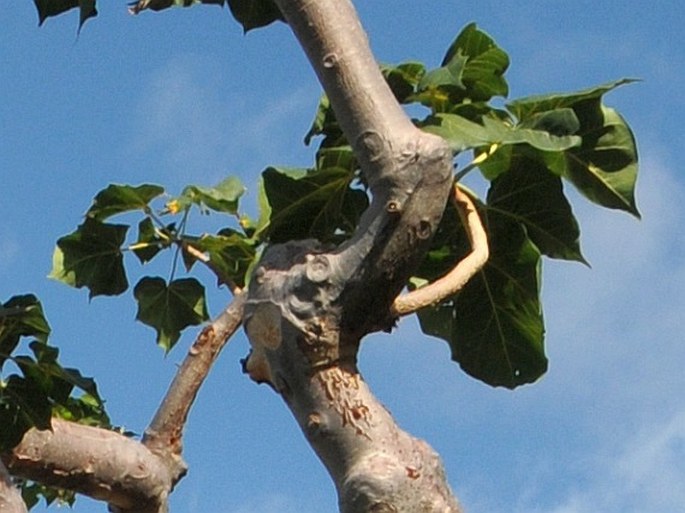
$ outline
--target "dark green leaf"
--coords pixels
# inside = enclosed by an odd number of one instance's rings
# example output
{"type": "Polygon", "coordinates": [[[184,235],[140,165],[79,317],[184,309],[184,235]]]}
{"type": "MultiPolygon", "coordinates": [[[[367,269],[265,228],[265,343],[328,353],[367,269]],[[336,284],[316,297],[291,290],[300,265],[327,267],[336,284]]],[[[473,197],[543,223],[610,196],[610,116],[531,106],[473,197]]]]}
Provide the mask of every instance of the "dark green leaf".
{"type": "Polygon", "coordinates": [[[397,100],[401,103],[406,103],[415,92],[418,85],[426,72],[425,67],[422,63],[416,62],[407,62],[396,66],[382,65],[381,70],[387,82],[394,94],[397,100]]]}
{"type": "Polygon", "coordinates": [[[72,506],[76,498],[76,493],[72,491],[47,486],[42,484],[29,481],[22,483],[21,489],[22,497],[29,510],[37,504],[42,496],[47,506],[56,502],[57,505],[67,505],[72,506]]]}
{"type": "Polygon", "coordinates": [[[527,128],[513,127],[500,119],[484,116],[482,125],[468,120],[460,116],[449,113],[440,113],[426,119],[421,129],[442,137],[448,142],[455,153],[470,149],[494,144],[505,145],[525,143],[544,151],[562,151],[577,146],[581,143],[581,138],[573,135],[555,136],[546,131],[527,128]]]}
{"type": "Polygon", "coordinates": [[[310,144],[312,139],[316,136],[323,135],[324,139],[320,146],[339,146],[347,144],[346,140],[338,123],[328,97],[324,94],[320,99],[312,126],[306,135],[304,141],[306,145],[310,144]]]}
{"type": "Polygon", "coordinates": [[[515,101],[507,106],[515,115],[525,123],[541,113],[561,109],[572,109],[579,122],[579,127],[576,133],[583,138],[581,145],[566,152],[562,155],[551,154],[546,156],[548,167],[568,179],[590,200],[605,207],[623,210],[640,217],[635,202],[634,192],[637,175],[637,151],[633,135],[625,120],[614,110],[602,105],[602,96],[617,87],[635,80],[624,79],[575,93],[538,96],[515,101]]]}
{"type": "Polygon", "coordinates": [[[13,374],[6,382],[0,381],[0,426],[0,452],[10,449],[20,442],[25,432],[35,426],[39,429],[49,429],[52,410],[47,396],[38,384],[31,380],[13,374]]]}
{"type": "Polygon", "coordinates": [[[171,244],[171,233],[175,229],[174,224],[169,225],[163,230],[169,233],[170,237],[161,237],[150,218],[147,217],[138,224],[138,238],[133,248],[133,252],[143,264],[150,261],[157,253],[171,244]]]}
{"type": "Polygon", "coordinates": [[[134,295],[138,303],[137,320],[155,329],[157,333],[157,343],[168,352],[173,347],[180,337],[180,332],[188,326],[200,324],[208,319],[203,286],[196,280],[191,278],[175,280],[168,285],[164,279],[156,277],[143,277],[134,288],[134,295]]]}
{"type": "Polygon", "coordinates": [[[235,232],[223,231],[217,236],[205,235],[193,243],[196,247],[209,255],[210,263],[214,269],[220,273],[220,282],[237,285],[242,288],[245,284],[246,275],[256,256],[256,252],[254,246],[248,242],[246,238],[235,232]]]}
{"type": "Polygon", "coordinates": [[[135,187],[127,185],[122,185],[110,184],[108,187],[100,191],[95,197],[92,205],[86,213],[87,217],[102,221],[114,215],[128,211],[139,210],[147,211],[149,207],[148,205],[150,201],[164,192],[164,188],[156,185],[146,184],[135,187]]]}
{"type": "Polygon", "coordinates": [[[72,9],[78,8],[80,14],[79,29],[89,18],[97,15],[96,4],[96,0],[34,0],[39,16],[39,23],[41,26],[48,17],[53,17],[72,9]]]}
{"type": "Polygon", "coordinates": [[[32,337],[44,343],[46,342],[50,332],[50,328],[45,318],[40,301],[33,295],[14,296],[5,303],[0,305],[0,370],[6,358],[11,355],[18,344],[21,337],[32,337]]]}
{"type": "Polygon", "coordinates": [[[235,19],[242,25],[245,32],[255,28],[265,26],[275,21],[284,21],[283,16],[273,0],[228,0],[229,7],[235,19]]]}
{"type": "MultiPolygon", "coordinates": [[[[481,212],[487,222],[491,256],[484,269],[467,284],[459,294],[442,302],[435,307],[423,309],[418,313],[422,329],[426,333],[446,340],[451,347],[452,357],[470,375],[493,386],[504,386],[510,388],[535,381],[547,370],[547,360],[544,354],[544,330],[539,295],[539,275],[540,253],[527,236],[524,226],[495,211],[481,212]]],[[[449,271],[463,255],[467,242],[463,230],[457,228],[454,221],[447,217],[438,231],[438,245],[427,257],[433,263],[423,264],[420,278],[433,279],[435,271],[442,267],[449,271]]]]}
{"type": "Polygon", "coordinates": [[[507,54],[497,46],[491,37],[477,28],[475,23],[466,26],[451,45],[440,67],[425,74],[417,88],[417,92],[413,99],[433,109],[434,112],[449,112],[457,105],[468,99],[468,103],[486,101],[495,96],[508,96],[508,85],[503,75],[510,63],[507,54]]]}
{"type": "Polygon", "coordinates": [[[123,264],[123,256],[121,248],[124,243],[128,226],[102,223],[91,218],[87,218],[85,222],[77,228],[75,232],[59,239],[53,257],[53,267],[49,277],[77,288],[88,287],[90,298],[100,295],[115,295],[123,293],[128,287],[127,281],[123,264]]]}
{"type": "Polygon", "coordinates": [[[452,349],[452,357],[470,375],[490,385],[511,388],[537,380],[548,368],[543,346],[544,331],[539,296],[539,285],[538,281],[540,254],[534,244],[528,239],[522,226],[490,212],[488,216],[491,247],[491,257],[484,269],[466,285],[458,295],[434,307],[421,310],[418,315],[424,333],[445,339],[452,349]]]}
{"type": "Polygon", "coordinates": [[[542,163],[526,156],[519,150],[511,161],[511,168],[493,181],[488,196],[487,208],[524,225],[528,235],[542,253],[549,257],[573,260],[586,263],[581,253],[579,242],[580,231],[570,205],[563,193],[561,179],[547,170],[542,163]]]}
{"type": "Polygon", "coordinates": [[[323,241],[333,241],[350,235],[356,226],[359,218],[368,205],[368,197],[363,190],[349,188],[355,174],[341,168],[331,167],[314,171],[268,168],[263,174],[265,192],[271,209],[269,237],[272,242],[282,242],[293,239],[314,238],[323,241]]]}
{"type": "Polygon", "coordinates": [[[166,9],[170,7],[188,7],[199,4],[214,4],[223,6],[226,2],[226,0],[139,0],[130,4],[131,6],[130,11],[135,14],[147,9],[158,11],[166,9]]]}
{"type": "Polygon", "coordinates": [[[232,214],[237,213],[239,199],[245,191],[245,188],[237,177],[229,177],[224,180],[214,187],[203,187],[192,185],[185,188],[182,193],[181,197],[176,199],[182,205],[189,202],[199,205],[203,205],[210,209],[220,212],[232,214]]]}

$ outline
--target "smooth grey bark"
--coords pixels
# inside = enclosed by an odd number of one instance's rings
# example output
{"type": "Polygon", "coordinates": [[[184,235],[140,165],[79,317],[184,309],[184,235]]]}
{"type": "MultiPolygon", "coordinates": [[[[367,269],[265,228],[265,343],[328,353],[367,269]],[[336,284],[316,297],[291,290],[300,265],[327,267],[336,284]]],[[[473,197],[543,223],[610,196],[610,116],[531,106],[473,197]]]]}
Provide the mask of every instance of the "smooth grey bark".
{"type": "Polygon", "coordinates": [[[292,242],[267,248],[251,282],[245,307],[245,327],[253,349],[245,367],[254,380],[268,382],[284,399],[307,438],[334,480],[342,513],[393,512],[454,512],[461,511],[448,485],[439,457],[427,444],[402,431],[385,408],[374,397],[357,370],[356,359],[361,338],[370,332],[391,328],[395,321],[390,307],[424,254],[442,215],[452,184],[452,156],[445,141],[416,129],[393,96],[379,70],[351,2],[347,0],[275,0],[309,58],[331,102],[337,118],[358,159],[374,198],[352,239],[339,248],[327,248],[312,240],[292,242]]]}
{"type": "Polygon", "coordinates": [[[18,489],[12,481],[11,477],[3,463],[0,460],[0,513],[27,513],[26,506],[18,489]]]}

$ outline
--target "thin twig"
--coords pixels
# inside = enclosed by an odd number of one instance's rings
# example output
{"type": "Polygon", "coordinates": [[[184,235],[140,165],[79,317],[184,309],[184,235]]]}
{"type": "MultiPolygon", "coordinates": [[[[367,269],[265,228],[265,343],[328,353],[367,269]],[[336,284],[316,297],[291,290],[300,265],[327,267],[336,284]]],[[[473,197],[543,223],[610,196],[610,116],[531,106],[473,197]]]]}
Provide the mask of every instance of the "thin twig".
{"type": "Polygon", "coordinates": [[[144,435],[143,444],[154,452],[178,456],[182,449],[182,433],[189,412],[200,387],[206,378],[214,361],[227,342],[240,326],[242,322],[244,301],[246,296],[246,292],[239,292],[220,316],[202,330],[190,349],[172,382],[166,395],[144,435]]]}
{"type": "Polygon", "coordinates": [[[489,249],[486,233],[475,206],[469,197],[459,186],[455,186],[453,198],[462,221],[466,228],[471,245],[472,251],[453,268],[449,273],[432,283],[408,293],[397,297],[391,308],[391,315],[396,316],[404,316],[415,312],[424,307],[436,304],[443,299],[458,292],[485,264],[489,256],[489,249]]]}

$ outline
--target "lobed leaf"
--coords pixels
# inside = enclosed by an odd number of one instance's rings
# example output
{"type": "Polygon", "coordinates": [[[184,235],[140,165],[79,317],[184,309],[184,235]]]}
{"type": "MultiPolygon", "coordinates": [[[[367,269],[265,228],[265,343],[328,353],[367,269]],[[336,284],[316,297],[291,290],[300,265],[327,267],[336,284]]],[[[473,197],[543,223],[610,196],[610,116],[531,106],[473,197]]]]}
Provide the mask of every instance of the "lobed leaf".
{"type": "Polygon", "coordinates": [[[579,242],[580,232],[578,224],[572,212],[571,207],[563,192],[561,179],[550,172],[544,164],[519,150],[514,153],[509,170],[493,180],[488,195],[487,209],[520,224],[525,226],[527,235],[542,253],[549,257],[586,262],[581,253],[579,242]]]}
{"type": "Polygon", "coordinates": [[[580,145],[581,141],[580,137],[573,135],[556,136],[547,131],[528,128],[514,127],[502,120],[491,117],[483,117],[482,124],[476,123],[456,114],[446,113],[440,113],[427,118],[421,127],[425,131],[435,134],[445,139],[455,153],[474,148],[489,146],[493,144],[508,145],[525,143],[543,151],[562,151],[580,145]]]}
{"type": "Polygon", "coordinates": [[[273,0],[227,0],[231,12],[235,19],[242,25],[245,33],[252,29],[262,27],[270,24],[276,21],[284,21],[284,17],[273,0]]]}
{"type": "Polygon", "coordinates": [[[50,328],[45,317],[40,301],[32,294],[14,296],[0,306],[0,371],[6,359],[13,353],[22,337],[32,337],[45,343],[50,333],[50,328]]]}
{"type": "Polygon", "coordinates": [[[182,210],[191,204],[195,204],[199,206],[204,206],[212,210],[223,213],[236,214],[238,209],[239,198],[244,194],[245,188],[240,180],[235,177],[228,177],[213,187],[204,187],[193,185],[186,187],[182,192],[181,196],[172,201],[179,205],[178,209],[182,210]]]}
{"type": "Polygon", "coordinates": [[[53,17],[75,8],[79,8],[79,30],[88,19],[97,15],[96,4],[96,0],[33,0],[37,9],[39,17],[39,25],[42,25],[48,17],[53,17]]]}
{"type": "Polygon", "coordinates": [[[279,169],[271,167],[263,172],[264,190],[271,211],[268,230],[269,239],[273,242],[282,242],[294,239],[315,238],[321,241],[333,241],[347,236],[353,232],[362,213],[368,207],[368,197],[364,191],[349,187],[355,175],[345,168],[331,167],[309,171],[300,169],[279,169]]]}
{"type": "Polygon", "coordinates": [[[453,359],[470,375],[492,386],[516,387],[536,380],[547,370],[547,360],[544,353],[544,330],[539,295],[539,276],[540,252],[527,236],[524,227],[495,211],[488,211],[486,217],[492,255],[484,269],[465,286],[461,292],[435,306],[418,311],[421,328],[426,333],[446,340],[450,346],[453,359]]]}
{"type": "Polygon", "coordinates": [[[429,71],[422,77],[413,100],[418,101],[438,112],[448,112],[456,105],[468,99],[468,103],[486,101],[495,96],[508,96],[508,87],[504,74],[509,65],[509,59],[506,53],[498,47],[489,35],[477,28],[474,22],[464,28],[450,46],[439,68],[429,71]]]}
{"type": "Polygon", "coordinates": [[[592,201],[604,207],[623,210],[639,217],[634,195],[638,166],[638,159],[636,146],[633,134],[626,122],[615,110],[602,105],[602,96],[617,87],[635,81],[630,79],[623,79],[575,93],[536,96],[511,102],[507,107],[524,123],[545,112],[562,109],[571,109],[578,120],[577,135],[583,138],[581,145],[566,152],[562,155],[547,155],[547,163],[550,168],[573,183],[582,194],[592,201]]]}
{"type": "Polygon", "coordinates": [[[123,256],[121,248],[124,243],[129,226],[103,223],[92,218],[88,218],[73,233],[59,239],[53,255],[53,266],[49,277],[77,288],[88,287],[90,298],[100,295],[117,295],[122,293],[129,287],[123,264],[123,256]]]}
{"type": "Polygon", "coordinates": [[[164,193],[164,188],[156,185],[146,184],[135,187],[127,185],[122,185],[110,184],[108,187],[100,191],[95,197],[92,205],[86,213],[87,217],[94,219],[98,221],[103,221],[114,215],[129,211],[139,210],[146,211],[149,209],[149,202],[153,199],[164,193]]]}
{"type": "Polygon", "coordinates": [[[208,319],[205,299],[204,288],[198,281],[192,278],[174,280],[167,285],[164,279],[157,277],[143,277],[134,288],[134,296],[138,303],[137,320],[155,329],[157,333],[157,344],[167,352],[171,350],[180,337],[180,332],[188,326],[200,324],[208,319]]]}
{"type": "Polygon", "coordinates": [[[256,257],[256,251],[254,246],[247,238],[236,232],[229,230],[222,230],[217,236],[206,235],[192,243],[199,249],[209,255],[211,265],[220,275],[220,283],[234,284],[241,287],[245,286],[247,274],[256,257]]]}

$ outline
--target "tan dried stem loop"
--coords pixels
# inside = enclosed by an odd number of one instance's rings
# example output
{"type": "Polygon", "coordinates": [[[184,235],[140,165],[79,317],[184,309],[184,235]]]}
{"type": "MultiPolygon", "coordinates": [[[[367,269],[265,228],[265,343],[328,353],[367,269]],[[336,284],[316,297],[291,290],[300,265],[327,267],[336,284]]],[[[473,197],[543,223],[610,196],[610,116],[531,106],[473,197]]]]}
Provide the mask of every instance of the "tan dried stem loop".
{"type": "Polygon", "coordinates": [[[415,312],[422,308],[436,304],[444,298],[454,294],[463,288],[468,281],[485,265],[489,256],[489,249],[486,232],[476,209],[468,194],[455,184],[453,198],[460,217],[466,229],[471,245],[472,251],[453,268],[449,273],[432,283],[408,293],[397,297],[391,308],[391,315],[396,316],[404,316],[415,312]]]}

